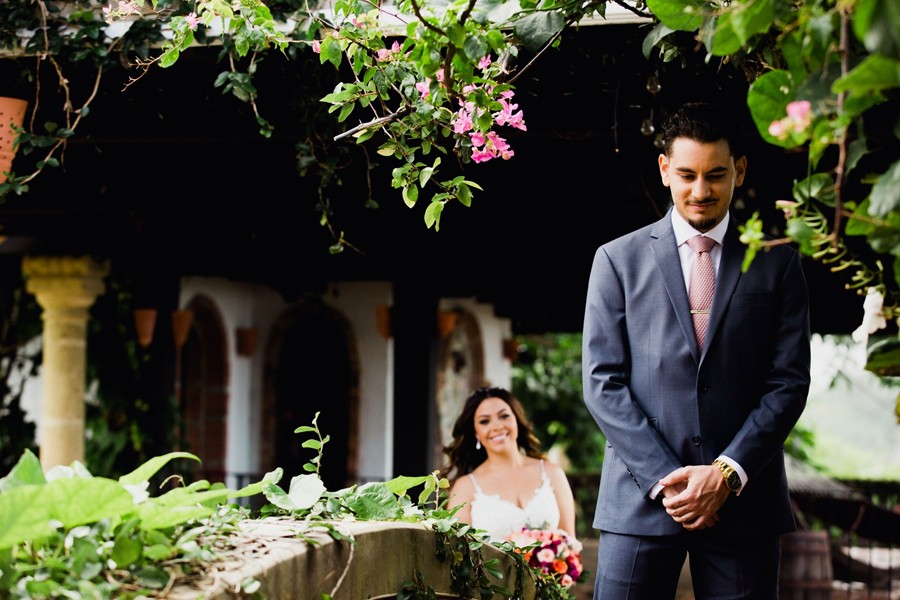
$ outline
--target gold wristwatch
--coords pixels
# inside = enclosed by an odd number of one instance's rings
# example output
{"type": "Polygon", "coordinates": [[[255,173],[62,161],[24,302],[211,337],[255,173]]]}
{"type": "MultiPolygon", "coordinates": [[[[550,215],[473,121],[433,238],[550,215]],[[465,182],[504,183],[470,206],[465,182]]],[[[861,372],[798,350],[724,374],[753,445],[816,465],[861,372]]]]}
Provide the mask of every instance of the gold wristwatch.
{"type": "Polygon", "coordinates": [[[742,482],[740,476],[734,468],[724,461],[720,459],[716,459],[713,464],[720,470],[728,488],[732,492],[738,492],[742,486],[742,482]]]}

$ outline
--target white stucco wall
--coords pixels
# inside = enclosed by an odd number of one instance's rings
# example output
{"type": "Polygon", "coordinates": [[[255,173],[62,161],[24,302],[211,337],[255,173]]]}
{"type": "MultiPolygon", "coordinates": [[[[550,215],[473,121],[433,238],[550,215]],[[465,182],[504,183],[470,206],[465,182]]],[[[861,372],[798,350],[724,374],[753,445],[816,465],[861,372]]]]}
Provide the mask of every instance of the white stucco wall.
{"type": "MultiPolygon", "coordinates": [[[[227,386],[229,393],[226,451],[226,471],[230,473],[259,473],[262,391],[262,377],[265,355],[261,349],[266,347],[269,332],[274,321],[288,306],[278,293],[265,286],[235,282],[220,278],[191,277],[182,280],[179,307],[184,309],[195,296],[201,295],[210,299],[220,311],[227,339],[227,352],[229,365],[227,386]],[[235,336],[237,327],[255,328],[258,333],[257,351],[250,357],[240,356],[237,352],[235,336]]],[[[227,481],[226,485],[235,486],[237,482],[227,481]]]]}
{"type": "Polygon", "coordinates": [[[327,304],[340,311],[350,323],[356,338],[360,372],[359,437],[360,442],[359,475],[362,480],[386,480],[393,477],[392,469],[394,428],[394,349],[392,336],[386,339],[377,331],[376,307],[392,305],[392,285],[388,282],[340,282],[331,284],[323,299],[327,304]]]}
{"type": "Polygon", "coordinates": [[[512,327],[509,319],[497,317],[494,313],[493,305],[479,303],[473,298],[444,298],[439,303],[439,309],[448,311],[463,310],[474,316],[480,328],[483,342],[484,368],[484,377],[490,385],[507,388],[511,388],[511,375],[512,363],[503,355],[503,340],[512,338],[512,327]]]}

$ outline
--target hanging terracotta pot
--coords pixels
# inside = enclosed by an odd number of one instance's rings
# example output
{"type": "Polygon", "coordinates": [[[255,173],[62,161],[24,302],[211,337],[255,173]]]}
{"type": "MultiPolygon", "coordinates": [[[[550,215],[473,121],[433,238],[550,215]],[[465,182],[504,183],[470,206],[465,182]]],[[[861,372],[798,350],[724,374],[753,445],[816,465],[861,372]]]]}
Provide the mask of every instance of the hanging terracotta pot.
{"type": "Polygon", "coordinates": [[[134,322],[139,344],[142,348],[146,348],[152,343],[157,313],[156,309],[143,308],[134,310],[134,322]]]}
{"type": "Polygon", "coordinates": [[[257,344],[257,331],[255,328],[245,327],[237,327],[235,331],[236,337],[236,348],[238,355],[245,357],[252,357],[255,352],[257,344]]]}
{"type": "Polygon", "coordinates": [[[192,324],[193,316],[193,312],[188,308],[183,310],[174,310],[171,315],[171,321],[173,334],[173,338],[176,348],[182,348],[186,342],[188,338],[192,324]]]}
{"type": "Polygon", "coordinates": [[[22,99],[7,97],[0,97],[0,183],[5,183],[12,168],[12,162],[15,155],[15,140],[19,137],[13,126],[21,128],[23,123],[28,102],[22,99]]]}
{"type": "Polygon", "coordinates": [[[453,331],[456,327],[459,317],[459,313],[452,311],[437,310],[437,328],[440,339],[446,339],[453,331]]]}
{"type": "Polygon", "coordinates": [[[392,334],[391,327],[391,307],[387,305],[379,305],[375,307],[376,313],[376,328],[380,335],[386,339],[390,338],[392,334]]]}

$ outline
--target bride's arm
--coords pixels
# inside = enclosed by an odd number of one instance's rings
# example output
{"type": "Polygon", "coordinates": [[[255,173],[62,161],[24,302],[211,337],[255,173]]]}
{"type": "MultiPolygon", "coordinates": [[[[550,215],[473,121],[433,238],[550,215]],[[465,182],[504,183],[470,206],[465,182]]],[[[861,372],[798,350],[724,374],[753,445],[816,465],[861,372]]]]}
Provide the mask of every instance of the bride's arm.
{"type": "Polygon", "coordinates": [[[569,536],[573,540],[577,539],[576,530],[576,513],[574,497],[569,481],[563,469],[559,465],[552,463],[548,463],[548,469],[552,485],[560,513],[560,520],[559,527],[565,531],[569,536]]]}
{"type": "Polygon", "coordinates": [[[463,504],[456,514],[456,516],[459,521],[471,524],[471,502],[474,497],[474,489],[470,477],[466,476],[462,476],[455,481],[449,492],[449,500],[446,508],[451,509],[458,505],[463,504]]]}

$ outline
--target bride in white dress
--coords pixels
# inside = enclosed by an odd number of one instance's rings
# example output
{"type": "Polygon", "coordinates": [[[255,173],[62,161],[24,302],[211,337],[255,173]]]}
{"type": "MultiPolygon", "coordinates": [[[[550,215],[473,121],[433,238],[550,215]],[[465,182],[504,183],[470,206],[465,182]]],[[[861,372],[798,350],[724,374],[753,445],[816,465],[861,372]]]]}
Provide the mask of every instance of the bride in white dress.
{"type": "Polygon", "coordinates": [[[502,541],[522,528],[537,529],[563,529],[572,541],[576,540],[575,524],[575,505],[572,491],[565,473],[561,467],[546,458],[519,401],[504,388],[485,387],[476,389],[469,397],[453,428],[453,441],[443,449],[451,462],[443,472],[452,479],[448,509],[462,505],[456,514],[458,519],[488,533],[493,541],[502,541]]]}

